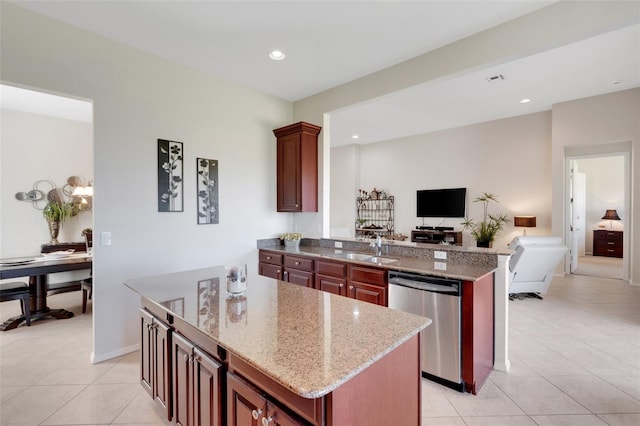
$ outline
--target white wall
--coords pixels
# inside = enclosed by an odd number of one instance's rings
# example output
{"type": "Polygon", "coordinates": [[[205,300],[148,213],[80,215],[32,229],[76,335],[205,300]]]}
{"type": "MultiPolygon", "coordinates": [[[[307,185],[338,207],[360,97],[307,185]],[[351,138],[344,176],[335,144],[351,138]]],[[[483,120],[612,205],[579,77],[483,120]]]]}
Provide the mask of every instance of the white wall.
{"type": "Polygon", "coordinates": [[[608,145],[617,146],[621,143],[629,143],[632,148],[631,156],[632,178],[631,187],[628,189],[631,195],[631,206],[622,219],[625,224],[625,239],[632,237],[633,243],[628,254],[625,254],[625,262],[631,260],[631,280],[635,285],[640,285],[640,226],[640,199],[637,195],[640,181],[640,88],[622,91],[553,105],[552,141],[553,207],[553,230],[555,235],[564,235],[565,200],[566,196],[565,185],[565,150],[577,147],[593,147],[601,151],[608,145]]]}
{"type": "MultiPolygon", "coordinates": [[[[10,110],[0,109],[0,118],[2,125],[0,132],[0,257],[11,257],[39,254],[40,245],[50,241],[47,223],[42,215],[42,208],[46,205],[46,201],[38,203],[39,209],[34,208],[31,202],[18,201],[15,197],[16,192],[27,192],[33,189],[36,182],[40,180],[52,181],[59,189],[63,187],[70,176],[79,176],[86,182],[93,179],[93,147],[92,124],[88,123],[10,110]]],[[[92,225],[92,211],[85,211],[75,216],[63,224],[59,239],[60,242],[83,241],[81,230],[92,225]]],[[[41,183],[38,187],[46,193],[52,187],[46,183],[41,183]]]]}
{"type": "MultiPolygon", "coordinates": [[[[343,188],[331,196],[332,213],[339,206],[354,206],[357,189],[371,190],[375,187],[384,189],[395,196],[395,231],[408,235],[423,220],[416,217],[416,190],[467,187],[467,217],[482,220],[482,204],[472,201],[484,192],[498,195],[499,204],[491,203],[488,210],[493,213],[504,212],[513,222],[513,215],[536,215],[537,227],[528,230],[528,234],[551,234],[551,185],[550,160],[551,114],[547,112],[532,114],[373,144],[359,146],[359,170],[344,164],[345,148],[332,148],[331,186],[342,186],[342,182],[359,181],[359,188],[343,188]]],[[[515,229],[511,223],[497,236],[494,248],[504,248],[514,236],[522,234],[522,229],[515,229]]],[[[424,224],[434,226],[451,226],[461,231],[460,219],[425,219],[424,224]]],[[[332,215],[332,227],[355,222],[355,213],[346,219],[339,215],[340,224],[335,223],[332,215]]],[[[466,231],[463,237],[463,245],[475,245],[474,241],[466,231]]]]}
{"type": "Polygon", "coordinates": [[[619,230],[624,230],[624,223],[620,221],[605,221],[601,219],[607,209],[616,209],[621,218],[627,215],[624,206],[624,157],[619,155],[605,157],[576,159],[578,170],[586,175],[586,204],[585,219],[586,223],[585,250],[586,254],[592,254],[593,248],[593,230],[601,228],[619,230]]]}
{"type": "Polygon", "coordinates": [[[136,348],[138,342],[137,317],[138,298],[122,285],[129,278],[220,264],[238,259],[256,257],[256,239],[278,235],[289,228],[290,214],[277,214],[275,203],[275,139],[271,130],[292,122],[292,103],[226,82],[84,31],[32,13],[7,2],[1,2],[1,73],[3,80],[92,100],[94,104],[94,171],[95,175],[94,232],[112,231],[112,246],[96,245],[94,249],[94,355],[99,361],[136,348]],[[184,142],[184,213],[157,213],[156,146],[159,138],[184,142]],[[220,225],[196,225],[196,156],[219,160],[220,225]]]}
{"type": "Polygon", "coordinates": [[[355,237],[356,202],[357,192],[360,187],[360,160],[359,145],[346,145],[330,149],[330,191],[331,197],[330,206],[330,236],[335,237],[355,237]]]}

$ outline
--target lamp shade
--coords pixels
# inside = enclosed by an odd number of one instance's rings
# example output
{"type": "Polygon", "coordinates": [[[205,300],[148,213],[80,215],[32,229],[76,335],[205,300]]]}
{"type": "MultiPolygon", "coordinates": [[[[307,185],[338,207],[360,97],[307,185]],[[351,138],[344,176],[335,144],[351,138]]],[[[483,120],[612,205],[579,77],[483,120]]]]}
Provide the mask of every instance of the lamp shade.
{"type": "Polygon", "coordinates": [[[536,216],[515,216],[514,219],[514,226],[519,227],[536,227],[536,216]]]}
{"type": "Polygon", "coordinates": [[[600,219],[605,220],[621,220],[615,209],[607,209],[605,215],[600,219]]]}

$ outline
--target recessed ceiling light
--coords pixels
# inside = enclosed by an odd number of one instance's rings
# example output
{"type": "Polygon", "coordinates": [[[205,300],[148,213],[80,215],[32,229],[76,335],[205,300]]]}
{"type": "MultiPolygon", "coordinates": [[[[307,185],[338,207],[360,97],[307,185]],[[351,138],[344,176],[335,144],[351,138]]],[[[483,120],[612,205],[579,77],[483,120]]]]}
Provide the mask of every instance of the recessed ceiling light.
{"type": "Polygon", "coordinates": [[[285,57],[286,57],[284,53],[278,50],[275,50],[269,53],[269,57],[273,60],[278,61],[285,59],[285,57]]]}
{"type": "Polygon", "coordinates": [[[531,99],[527,98],[525,98],[521,100],[520,103],[523,104],[531,102],[531,99]]]}
{"type": "Polygon", "coordinates": [[[352,134],[352,139],[357,139],[360,137],[356,134],[354,134],[353,136],[352,134]]]}

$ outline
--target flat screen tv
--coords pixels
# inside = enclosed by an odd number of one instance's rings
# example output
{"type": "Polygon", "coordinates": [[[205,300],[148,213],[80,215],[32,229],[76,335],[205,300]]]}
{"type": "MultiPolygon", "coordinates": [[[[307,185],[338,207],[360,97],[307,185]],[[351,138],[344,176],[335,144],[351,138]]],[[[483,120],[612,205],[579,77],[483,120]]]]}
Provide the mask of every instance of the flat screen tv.
{"type": "Polygon", "coordinates": [[[417,217],[452,218],[461,218],[465,217],[466,198],[466,188],[453,188],[449,189],[417,190],[417,217]]]}

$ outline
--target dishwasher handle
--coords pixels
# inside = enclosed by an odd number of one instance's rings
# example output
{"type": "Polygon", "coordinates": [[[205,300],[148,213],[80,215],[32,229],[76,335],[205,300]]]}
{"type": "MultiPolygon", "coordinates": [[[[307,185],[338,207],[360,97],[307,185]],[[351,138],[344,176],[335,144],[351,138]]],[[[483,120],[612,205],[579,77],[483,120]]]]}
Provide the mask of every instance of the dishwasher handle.
{"type": "Polygon", "coordinates": [[[389,284],[393,284],[425,291],[435,292],[444,294],[448,294],[456,296],[460,296],[460,290],[459,283],[453,283],[444,285],[423,281],[413,280],[396,276],[389,277],[389,284]]]}

